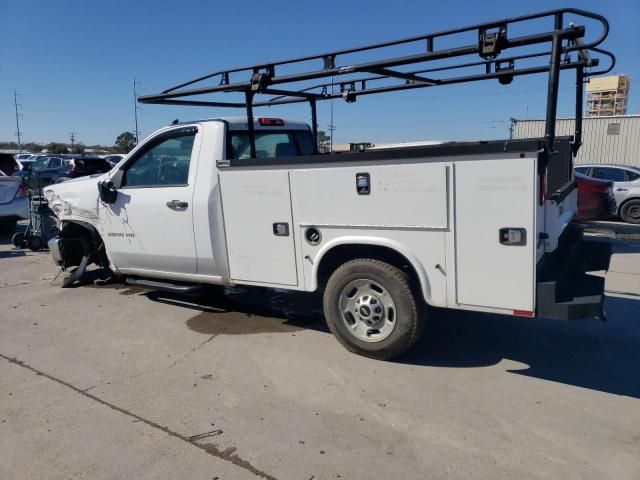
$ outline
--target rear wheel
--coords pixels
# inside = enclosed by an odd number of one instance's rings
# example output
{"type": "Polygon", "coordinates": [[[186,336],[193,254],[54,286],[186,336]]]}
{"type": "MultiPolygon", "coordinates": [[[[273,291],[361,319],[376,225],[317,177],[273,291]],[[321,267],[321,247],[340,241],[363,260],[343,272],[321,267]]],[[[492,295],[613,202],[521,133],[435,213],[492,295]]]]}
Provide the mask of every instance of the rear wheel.
{"type": "Polygon", "coordinates": [[[635,224],[640,224],[640,199],[635,199],[625,202],[620,211],[620,215],[625,222],[635,224]]]}
{"type": "Polygon", "coordinates": [[[17,226],[17,222],[16,220],[12,220],[4,223],[0,223],[0,229],[2,229],[9,233],[11,233],[15,232],[17,226]]]}
{"type": "Polygon", "coordinates": [[[345,263],[332,274],[326,286],[324,297],[324,312],[330,330],[342,345],[352,352],[369,357],[388,360],[398,356],[408,350],[417,340],[423,328],[424,322],[422,303],[413,290],[408,276],[398,268],[382,261],[371,259],[357,259],[345,263]]]}

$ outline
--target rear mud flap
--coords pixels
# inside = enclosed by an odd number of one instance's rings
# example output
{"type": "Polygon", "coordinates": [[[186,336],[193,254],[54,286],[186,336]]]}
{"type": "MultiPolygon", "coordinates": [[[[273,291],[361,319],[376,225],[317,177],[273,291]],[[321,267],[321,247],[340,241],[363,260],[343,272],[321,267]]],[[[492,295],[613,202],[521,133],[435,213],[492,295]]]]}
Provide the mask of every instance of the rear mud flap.
{"type": "Polygon", "coordinates": [[[569,236],[565,241],[544,264],[545,268],[541,268],[538,273],[536,308],[536,313],[538,317],[567,320],[589,318],[595,318],[606,319],[603,308],[605,281],[604,277],[585,273],[608,270],[612,251],[610,243],[598,241],[586,241],[582,239],[582,234],[569,236]]]}

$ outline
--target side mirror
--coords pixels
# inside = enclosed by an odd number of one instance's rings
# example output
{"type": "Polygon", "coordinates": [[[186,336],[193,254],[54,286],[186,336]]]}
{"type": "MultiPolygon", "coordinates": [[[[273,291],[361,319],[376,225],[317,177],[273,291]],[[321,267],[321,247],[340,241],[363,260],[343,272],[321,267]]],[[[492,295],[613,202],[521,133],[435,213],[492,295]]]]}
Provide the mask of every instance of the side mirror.
{"type": "Polygon", "coordinates": [[[111,181],[103,181],[98,183],[98,188],[101,201],[105,203],[110,204],[115,203],[117,196],[117,190],[114,186],[114,183],[111,181]]]}

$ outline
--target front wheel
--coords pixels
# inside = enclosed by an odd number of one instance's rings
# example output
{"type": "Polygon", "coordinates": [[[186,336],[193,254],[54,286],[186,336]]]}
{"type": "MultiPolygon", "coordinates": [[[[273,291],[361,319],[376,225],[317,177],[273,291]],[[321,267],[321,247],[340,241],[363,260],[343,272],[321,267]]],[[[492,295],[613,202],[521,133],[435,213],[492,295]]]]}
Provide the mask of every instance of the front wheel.
{"type": "Polygon", "coordinates": [[[14,233],[11,239],[13,245],[17,248],[24,248],[26,247],[25,236],[23,232],[17,232],[15,233],[14,233]]]}
{"type": "Polygon", "coordinates": [[[424,324],[423,305],[421,300],[417,299],[408,276],[398,268],[382,261],[371,259],[355,259],[344,264],[331,275],[325,289],[323,302],[325,316],[330,330],[342,345],[352,352],[373,358],[387,360],[397,357],[413,346],[421,334],[424,324]]]}
{"type": "Polygon", "coordinates": [[[620,214],[623,220],[628,223],[635,224],[640,224],[640,199],[634,199],[628,201],[623,205],[621,209],[620,214]]]}

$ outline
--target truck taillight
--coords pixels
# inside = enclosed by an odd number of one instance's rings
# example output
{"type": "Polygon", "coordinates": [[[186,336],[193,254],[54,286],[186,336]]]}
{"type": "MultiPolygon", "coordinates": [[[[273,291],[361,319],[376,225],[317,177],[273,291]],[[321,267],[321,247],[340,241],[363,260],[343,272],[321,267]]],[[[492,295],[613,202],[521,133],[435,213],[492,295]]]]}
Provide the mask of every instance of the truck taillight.
{"type": "Polygon", "coordinates": [[[284,122],[282,119],[276,118],[275,118],[262,117],[258,118],[259,125],[264,126],[284,126],[284,122]]]}
{"type": "Polygon", "coordinates": [[[15,195],[15,198],[23,198],[28,196],[28,190],[26,186],[22,184],[21,184],[18,189],[15,195]]]}
{"type": "Polygon", "coordinates": [[[546,198],[547,178],[546,173],[540,175],[539,189],[539,204],[542,205],[544,204],[546,198]]]}

